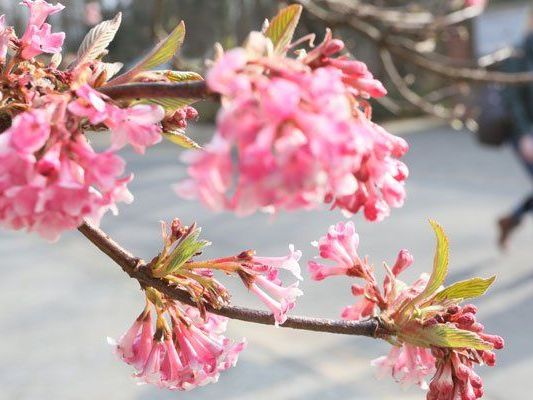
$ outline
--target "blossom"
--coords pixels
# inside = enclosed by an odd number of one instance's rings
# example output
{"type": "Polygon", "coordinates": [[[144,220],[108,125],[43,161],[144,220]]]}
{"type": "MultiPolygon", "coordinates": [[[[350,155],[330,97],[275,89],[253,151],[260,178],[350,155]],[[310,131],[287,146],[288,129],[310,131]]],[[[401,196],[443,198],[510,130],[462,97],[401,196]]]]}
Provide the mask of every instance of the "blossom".
{"type": "Polygon", "coordinates": [[[65,7],[60,3],[53,5],[43,0],[23,0],[22,4],[29,8],[30,12],[30,15],[28,23],[29,27],[33,25],[39,28],[41,27],[49,16],[57,13],[63,10],[65,7]]]}
{"type": "Polygon", "coordinates": [[[133,366],[138,369],[142,368],[146,363],[151,352],[154,332],[152,318],[152,314],[150,309],[146,309],[139,316],[130,328],[118,341],[114,341],[112,338],[108,338],[108,343],[115,347],[115,353],[120,359],[128,364],[133,366]]]}
{"type": "Polygon", "coordinates": [[[391,207],[402,207],[405,196],[404,182],[407,177],[407,168],[398,160],[409,148],[404,140],[391,135],[370,120],[366,99],[371,96],[379,97],[385,94],[384,88],[371,74],[363,63],[336,54],[344,48],[342,42],[332,40],[329,32],[324,43],[304,57],[291,59],[269,54],[258,54],[257,49],[268,48],[268,39],[257,33],[250,36],[248,48],[233,49],[222,56],[208,73],[207,82],[211,90],[221,94],[223,106],[217,117],[217,130],[210,144],[198,155],[185,158],[190,177],[178,185],[178,194],[188,199],[197,198],[210,208],[216,210],[229,209],[240,215],[247,215],[259,210],[274,212],[283,209],[313,209],[326,202],[348,213],[355,213],[362,209],[369,220],[380,220],[389,214],[391,207]],[[224,172],[223,184],[211,184],[208,178],[219,175],[224,172]]]}
{"type": "Polygon", "coordinates": [[[61,52],[65,36],[65,32],[51,33],[51,26],[45,22],[48,16],[56,13],[65,8],[60,3],[52,5],[43,0],[37,0],[33,1],[25,0],[22,3],[30,9],[30,16],[26,30],[21,39],[21,57],[24,59],[30,59],[42,53],[47,53],[52,54],[61,52]]]}
{"type": "Polygon", "coordinates": [[[147,383],[173,390],[189,390],[218,380],[220,373],[234,366],[237,362],[239,353],[247,346],[245,340],[235,343],[224,336],[228,319],[211,314],[202,317],[197,309],[174,302],[166,311],[172,327],[168,327],[168,320],[162,320],[158,317],[156,330],[154,330],[150,305],[146,308],[128,331],[116,343],[113,339],[108,340],[121,360],[134,367],[137,372],[133,375],[142,383],[147,383]]]}
{"type": "MultiPolygon", "coordinates": [[[[77,116],[87,118],[91,124],[96,125],[102,123],[108,127],[111,131],[112,143],[112,149],[117,150],[130,143],[137,152],[143,154],[146,148],[160,142],[162,138],[161,134],[162,130],[160,123],[164,117],[164,111],[161,106],[143,105],[138,105],[127,108],[120,108],[110,102],[110,99],[98,92],[88,85],[84,85],[76,90],[77,100],[69,104],[69,111],[77,116]]],[[[191,116],[193,111],[188,111],[191,116]]]]}
{"type": "Polygon", "coordinates": [[[174,185],[174,189],[178,195],[186,199],[192,199],[197,198],[214,210],[224,210],[227,201],[224,193],[229,187],[231,183],[232,166],[229,143],[224,139],[219,137],[215,137],[212,142],[203,148],[203,151],[186,152],[183,159],[189,162],[188,172],[191,178],[174,185]]]}
{"type": "Polygon", "coordinates": [[[96,125],[105,121],[108,117],[108,110],[106,102],[106,97],[86,84],[76,90],[77,99],[69,104],[68,108],[71,113],[78,116],[87,118],[91,124],[96,125]]]}
{"type": "Polygon", "coordinates": [[[30,154],[35,153],[45,145],[51,133],[51,128],[47,112],[43,110],[34,110],[15,117],[12,123],[11,129],[6,133],[8,138],[10,139],[10,147],[21,153],[30,154]]]}
{"type": "Polygon", "coordinates": [[[379,379],[389,375],[406,387],[415,384],[427,391],[428,385],[426,381],[427,377],[434,375],[436,371],[435,362],[435,358],[432,354],[430,349],[421,348],[407,344],[403,344],[400,346],[393,346],[388,355],[380,357],[372,361],[371,365],[377,368],[379,379]]]}
{"type": "Polygon", "coordinates": [[[276,325],[283,324],[287,319],[287,312],[294,308],[297,298],[304,293],[298,288],[299,282],[297,281],[287,286],[283,286],[282,282],[279,278],[279,274],[280,270],[287,270],[298,279],[302,279],[300,269],[298,262],[302,255],[301,251],[295,251],[294,246],[290,244],[289,249],[289,255],[282,257],[258,257],[252,252],[243,252],[237,257],[237,261],[242,266],[238,271],[241,278],[249,290],[257,296],[270,310],[273,313],[276,325]]]}
{"type": "Polygon", "coordinates": [[[346,223],[340,222],[330,227],[327,235],[320,238],[318,242],[313,242],[313,246],[317,247],[321,258],[327,259],[335,262],[335,266],[330,266],[314,261],[308,262],[309,271],[313,280],[322,280],[329,276],[340,275],[344,275],[358,277],[366,277],[368,268],[365,260],[361,260],[357,252],[359,241],[359,237],[355,230],[354,223],[350,221],[346,223]]]}
{"type": "Polygon", "coordinates": [[[138,153],[142,154],[145,152],[145,148],[159,143],[162,139],[161,135],[162,131],[161,127],[158,123],[164,118],[164,111],[162,107],[154,105],[137,105],[132,107],[123,109],[113,106],[108,107],[109,116],[105,123],[111,130],[111,136],[114,149],[118,149],[129,143],[138,153]]]}

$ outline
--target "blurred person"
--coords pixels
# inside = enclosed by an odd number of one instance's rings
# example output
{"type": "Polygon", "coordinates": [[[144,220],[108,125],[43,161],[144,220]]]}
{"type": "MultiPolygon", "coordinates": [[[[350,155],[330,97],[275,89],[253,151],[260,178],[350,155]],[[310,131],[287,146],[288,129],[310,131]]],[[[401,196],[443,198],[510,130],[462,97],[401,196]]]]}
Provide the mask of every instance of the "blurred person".
{"type": "MultiPolygon", "coordinates": [[[[533,82],[525,85],[509,85],[504,92],[504,96],[512,121],[511,142],[518,156],[533,180],[533,82]]],[[[506,247],[510,236],[521,223],[524,217],[533,211],[533,192],[530,193],[511,213],[499,219],[498,223],[499,229],[499,244],[502,249],[506,247]]],[[[518,54],[508,60],[505,64],[505,72],[533,72],[533,9],[529,11],[528,27],[527,32],[518,54]]]]}

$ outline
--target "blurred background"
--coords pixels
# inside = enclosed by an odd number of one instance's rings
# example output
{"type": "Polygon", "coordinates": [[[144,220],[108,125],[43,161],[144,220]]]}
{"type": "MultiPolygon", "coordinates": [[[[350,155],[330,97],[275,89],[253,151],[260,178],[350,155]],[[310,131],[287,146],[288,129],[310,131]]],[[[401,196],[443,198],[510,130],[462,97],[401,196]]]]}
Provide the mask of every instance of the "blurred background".
{"type": "MultiPolygon", "coordinates": [[[[249,348],[242,354],[237,367],[222,375],[219,383],[187,393],[173,393],[144,386],[136,386],[126,365],[116,360],[105,336],[120,337],[142,309],[144,300],[138,285],[76,232],[64,235],[59,243],[52,245],[27,234],[0,231],[1,276],[0,283],[0,399],[92,399],[96,398],[152,400],[157,399],[248,399],[335,400],[424,399],[426,394],[416,389],[403,391],[389,378],[377,382],[368,361],[388,352],[390,345],[369,339],[309,333],[231,321],[228,336],[248,338],[249,348]]],[[[408,248],[417,260],[405,278],[413,279],[432,265],[434,238],[426,219],[434,218],[444,226],[451,240],[451,280],[498,274],[498,279],[490,293],[479,301],[480,319],[490,331],[504,336],[507,346],[498,355],[498,368],[481,368],[487,400],[526,399],[533,365],[531,302],[533,297],[532,224],[526,224],[516,233],[507,252],[500,252],[496,245],[496,220],[531,190],[530,181],[509,147],[481,148],[474,135],[461,127],[469,123],[460,112],[472,90],[460,82],[447,85],[443,79],[400,64],[404,83],[434,105],[460,110],[446,121],[429,116],[421,108],[407,102],[391,83],[391,103],[375,104],[377,116],[392,133],[403,135],[412,147],[406,158],[411,174],[407,184],[408,202],[383,223],[371,225],[358,216],[353,217],[361,236],[360,253],[369,255],[376,267],[384,260],[392,264],[399,249],[408,248]],[[451,94],[426,98],[439,88],[448,87],[451,94]]],[[[185,223],[198,222],[205,237],[214,243],[206,256],[228,255],[252,247],[261,255],[282,255],[290,242],[303,251],[305,260],[316,254],[309,243],[322,235],[329,225],[342,219],[340,213],[326,211],[283,213],[273,219],[262,214],[240,219],[226,213],[214,214],[197,204],[177,199],[169,186],[186,176],[179,159],[180,152],[173,144],[162,143],[142,157],[125,150],[123,154],[136,178],[130,186],[137,199],[133,205],[122,207],[120,216],[104,218],[103,228],[119,242],[139,256],[150,260],[160,249],[159,221],[180,217],[185,223]]],[[[111,49],[109,60],[132,63],[181,19],[186,21],[188,34],[183,51],[175,61],[176,66],[200,71],[216,40],[228,47],[238,44],[250,30],[259,28],[264,18],[274,14],[279,2],[271,0],[108,0],[97,1],[65,0],[66,10],[55,18],[56,30],[66,30],[68,51],[74,51],[91,25],[120,11],[124,13],[123,26],[111,49]]],[[[492,1],[484,14],[433,38],[429,54],[436,52],[461,65],[519,42],[525,28],[529,1],[492,1]]],[[[352,302],[349,279],[334,279],[320,283],[305,281],[295,314],[337,318],[342,307],[352,302]]],[[[379,61],[375,44],[353,30],[339,25],[338,30],[358,58],[370,64],[378,77],[391,80],[379,61]]],[[[205,107],[203,120],[190,127],[190,135],[204,143],[211,136],[214,106],[205,107]]],[[[10,22],[24,23],[25,15],[17,0],[0,0],[0,14],[8,14],[10,22]]],[[[228,282],[235,304],[262,306],[236,282],[228,282]]],[[[327,24],[305,12],[301,30],[322,34],[327,24]]],[[[416,2],[374,1],[374,6],[412,6],[416,12],[416,2]]],[[[438,8],[444,1],[425,2],[438,8]]]]}

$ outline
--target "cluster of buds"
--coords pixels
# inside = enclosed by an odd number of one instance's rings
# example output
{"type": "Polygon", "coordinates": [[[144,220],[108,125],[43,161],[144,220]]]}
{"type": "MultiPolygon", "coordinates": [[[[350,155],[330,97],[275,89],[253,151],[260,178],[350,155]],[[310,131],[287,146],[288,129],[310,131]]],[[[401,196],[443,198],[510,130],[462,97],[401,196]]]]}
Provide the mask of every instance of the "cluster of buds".
{"type": "Polygon", "coordinates": [[[115,347],[115,352],[120,359],[136,369],[135,377],[142,383],[146,383],[173,390],[189,390],[218,380],[220,373],[236,365],[239,353],[247,346],[244,340],[236,343],[224,336],[228,319],[211,314],[201,315],[198,309],[168,299],[153,289],[147,289],[147,305],[129,330],[117,341],[108,338],[109,343],[115,347]],[[155,312],[155,330],[154,327],[154,317],[153,308],[155,312]]]}
{"type": "Polygon", "coordinates": [[[459,305],[465,299],[477,297],[484,294],[495,278],[486,279],[476,278],[456,283],[446,288],[442,287],[448,271],[448,241],[441,227],[432,222],[438,241],[433,272],[431,276],[424,274],[410,286],[398,279],[398,275],[413,263],[413,258],[405,249],[400,252],[392,269],[385,264],[386,274],[381,288],[367,258],[362,259],[357,253],[359,240],[352,222],[333,225],[327,234],[316,243],[320,257],[333,262],[331,266],[315,261],[308,263],[312,279],[319,280],[336,275],[364,279],[364,285],[354,284],[351,292],[360,299],[353,305],[346,307],[342,313],[342,317],[349,320],[359,320],[369,317],[377,317],[390,333],[388,340],[394,345],[388,356],[379,358],[371,363],[379,369],[381,376],[388,374],[405,385],[416,384],[429,390],[427,400],[473,400],[483,397],[483,383],[473,369],[475,364],[495,365],[495,355],[493,350],[503,349],[504,343],[501,337],[485,333],[483,325],[476,321],[477,308],[471,304],[459,305]],[[427,385],[426,378],[432,375],[431,384],[427,385]]]}
{"type": "MultiPolygon", "coordinates": [[[[188,120],[198,117],[196,111],[186,104],[191,100],[161,105],[156,102],[131,100],[115,101],[97,91],[102,87],[117,84],[110,80],[121,68],[121,63],[107,63],[101,60],[120,25],[120,14],[112,20],[103,22],[92,30],[83,42],[76,59],[65,69],[60,69],[62,44],[65,37],[64,33],[52,33],[46,18],[63,10],[62,4],[52,5],[43,0],[25,0],[21,3],[29,9],[30,14],[26,30],[19,39],[14,28],[6,25],[6,16],[0,17],[0,225],[9,229],[34,231],[49,240],[56,240],[63,231],[77,228],[85,218],[97,223],[108,210],[117,213],[117,202],[129,203],[134,199],[126,187],[133,177],[125,175],[125,162],[115,153],[129,143],[137,153],[144,153],[146,148],[160,142],[165,134],[181,139],[188,120]],[[95,152],[84,132],[109,130],[111,138],[111,146],[103,152],[95,152]],[[166,132],[178,126],[180,132],[166,132]],[[50,59],[43,54],[54,54],[50,59]]],[[[148,79],[140,76],[144,69],[152,66],[174,54],[179,44],[174,38],[184,32],[182,23],[171,37],[161,43],[151,55],[130,71],[115,79],[124,82],[148,79]]],[[[202,79],[197,75],[172,71],[165,75],[165,81],[202,79]]]]}
{"type": "Polygon", "coordinates": [[[217,120],[217,131],[211,142],[202,151],[185,156],[190,177],[176,186],[177,194],[188,199],[198,199],[214,210],[231,210],[242,216],[260,210],[274,213],[278,210],[313,209],[326,202],[350,215],[362,210],[368,220],[379,221],[389,215],[391,207],[401,207],[405,197],[404,182],[408,175],[407,167],[399,159],[408,151],[408,144],[402,139],[390,134],[371,120],[370,98],[384,96],[386,91],[381,83],[373,77],[365,64],[341,54],[345,44],[327,33],[323,43],[308,52],[302,48],[295,49],[296,58],[286,57],[287,50],[297,48],[304,40],[288,45],[290,38],[281,39],[273,32],[279,32],[280,19],[297,21],[299,6],[292,6],[280,13],[263,32],[252,32],[245,46],[220,54],[206,78],[210,90],[222,96],[222,107],[217,120]],[[232,149],[237,149],[235,159],[232,149]]]}

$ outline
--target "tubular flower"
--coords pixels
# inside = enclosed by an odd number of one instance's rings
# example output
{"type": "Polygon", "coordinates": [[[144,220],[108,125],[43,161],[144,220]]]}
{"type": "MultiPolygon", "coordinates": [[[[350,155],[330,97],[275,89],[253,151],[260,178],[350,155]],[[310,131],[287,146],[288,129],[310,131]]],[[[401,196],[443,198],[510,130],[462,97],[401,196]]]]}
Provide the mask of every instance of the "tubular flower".
{"type": "Polygon", "coordinates": [[[59,3],[55,6],[43,0],[29,1],[31,0],[25,0],[21,3],[28,7],[30,11],[30,15],[27,28],[21,39],[21,58],[28,60],[42,53],[47,53],[52,54],[61,52],[63,43],[65,38],[65,33],[51,33],[51,26],[45,22],[49,15],[59,12],[65,8],[59,3]]]}
{"type": "Polygon", "coordinates": [[[178,194],[187,198],[198,198],[211,209],[230,209],[241,215],[247,215],[259,209],[271,212],[283,209],[313,209],[326,201],[350,214],[363,209],[368,220],[382,220],[389,212],[390,207],[401,207],[405,196],[403,183],[407,176],[407,169],[398,159],[409,149],[405,141],[388,133],[369,119],[370,109],[366,99],[385,95],[386,91],[361,62],[337,54],[345,48],[342,41],[332,39],[329,30],[325,42],[306,55],[301,50],[297,59],[286,58],[267,50],[272,47],[269,39],[258,33],[251,34],[246,48],[233,49],[219,59],[209,73],[207,81],[211,90],[221,94],[223,107],[217,118],[217,130],[212,142],[200,155],[186,158],[191,178],[177,185],[178,194]],[[218,165],[226,165],[224,185],[211,185],[204,177],[218,174],[218,165]],[[232,161],[231,148],[236,148],[237,159],[232,161]],[[222,143],[230,149],[224,151],[216,149],[222,143]]]}
{"type": "Polygon", "coordinates": [[[359,239],[352,225],[341,223],[331,227],[327,235],[317,243],[321,257],[334,261],[336,265],[329,267],[311,260],[309,267],[313,280],[321,280],[329,276],[342,275],[363,279],[363,285],[352,284],[352,292],[360,301],[343,309],[342,317],[351,321],[376,316],[390,333],[389,341],[394,345],[388,355],[374,360],[371,365],[377,367],[379,376],[390,374],[397,381],[406,386],[414,384],[429,390],[427,400],[474,400],[482,397],[483,391],[482,379],[473,371],[474,364],[485,364],[492,367],[495,363],[494,350],[502,349],[505,343],[501,337],[485,333],[483,325],[476,321],[477,308],[471,304],[460,306],[463,299],[477,297],[484,294],[495,278],[485,279],[475,278],[454,284],[446,288],[442,286],[447,275],[448,245],[447,239],[441,227],[432,221],[438,240],[434,269],[432,275],[423,274],[410,286],[398,279],[398,275],[413,264],[413,256],[406,250],[400,251],[392,268],[385,265],[386,275],[380,288],[372,268],[356,254],[359,239]]]}
{"type": "Polygon", "coordinates": [[[288,271],[298,279],[302,280],[300,269],[298,262],[302,254],[300,251],[295,251],[293,246],[289,245],[289,255],[285,257],[257,257],[253,252],[249,251],[242,253],[234,259],[241,266],[237,270],[237,272],[248,289],[258,297],[269,309],[273,313],[276,326],[285,322],[287,318],[287,312],[294,308],[297,297],[304,294],[298,287],[298,281],[285,287],[279,277],[279,272],[283,269],[288,271]]]}
{"type": "Polygon", "coordinates": [[[245,340],[235,343],[224,336],[227,324],[227,318],[208,314],[203,318],[197,309],[175,302],[166,301],[165,309],[159,309],[155,330],[153,324],[151,305],[147,307],[131,327],[118,342],[108,338],[109,343],[114,346],[116,354],[121,360],[134,367],[137,372],[133,375],[141,382],[173,390],[189,390],[218,380],[220,373],[236,365],[239,353],[247,346],[245,340]]]}
{"type": "Polygon", "coordinates": [[[425,390],[429,389],[426,381],[427,377],[435,374],[436,370],[435,364],[436,360],[429,349],[412,346],[408,344],[404,344],[400,346],[393,346],[390,352],[387,356],[380,357],[372,361],[371,365],[377,368],[378,372],[378,377],[382,378],[388,375],[404,386],[408,387],[414,384],[419,386],[425,390]]]}

